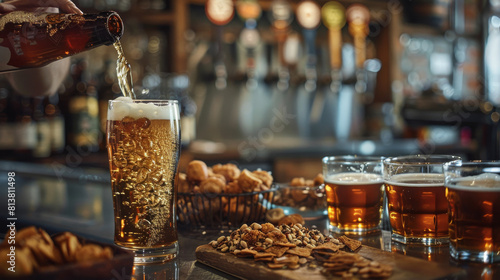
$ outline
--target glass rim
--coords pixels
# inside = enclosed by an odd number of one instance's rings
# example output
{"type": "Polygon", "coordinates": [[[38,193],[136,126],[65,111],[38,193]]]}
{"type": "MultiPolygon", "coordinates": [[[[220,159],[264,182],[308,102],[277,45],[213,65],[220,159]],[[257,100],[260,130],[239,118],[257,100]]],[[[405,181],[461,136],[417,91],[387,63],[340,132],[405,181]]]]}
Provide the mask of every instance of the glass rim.
{"type": "Polygon", "coordinates": [[[383,161],[386,157],[380,156],[374,156],[354,155],[342,155],[338,156],[327,156],[323,157],[322,162],[324,164],[357,164],[382,163],[383,161]]]}
{"type": "Polygon", "coordinates": [[[452,162],[461,162],[461,157],[453,155],[448,155],[434,154],[428,155],[420,154],[415,155],[411,155],[392,157],[385,158],[383,161],[383,164],[393,166],[405,165],[409,166],[413,165],[417,166],[422,165],[441,165],[452,162]]]}
{"type": "Polygon", "coordinates": [[[500,167],[500,160],[473,160],[471,161],[454,161],[446,163],[445,162],[445,167],[482,167],[480,166],[488,167],[495,166],[500,167]]]}
{"type": "Polygon", "coordinates": [[[118,100],[114,99],[112,100],[108,100],[108,103],[118,102],[123,103],[166,103],[164,104],[173,103],[178,104],[178,100],[172,99],[133,99],[125,101],[126,100],[118,100]]]}

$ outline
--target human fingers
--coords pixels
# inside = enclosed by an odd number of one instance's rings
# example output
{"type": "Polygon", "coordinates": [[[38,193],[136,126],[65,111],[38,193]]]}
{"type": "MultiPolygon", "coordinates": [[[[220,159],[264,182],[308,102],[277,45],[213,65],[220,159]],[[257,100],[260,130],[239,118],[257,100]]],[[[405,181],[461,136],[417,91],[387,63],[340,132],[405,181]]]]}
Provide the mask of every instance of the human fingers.
{"type": "Polygon", "coordinates": [[[11,4],[7,3],[0,3],[0,14],[3,14],[11,12],[16,10],[15,6],[11,4]]]}
{"type": "Polygon", "coordinates": [[[68,0],[51,0],[57,2],[58,5],[55,7],[57,7],[64,13],[70,13],[83,14],[83,13],[72,1],[68,0]]]}
{"type": "Polygon", "coordinates": [[[68,0],[13,0],[9,1],[5,1],[4,3],[0,3],[0,14],[8,13],[14,11],[19,10],[32,11],[39,10],[44,7],[51,8],[58,8],[61,12],[66,13],[71,13],[82,14],[82,12],[72,1],[68,0]]]}

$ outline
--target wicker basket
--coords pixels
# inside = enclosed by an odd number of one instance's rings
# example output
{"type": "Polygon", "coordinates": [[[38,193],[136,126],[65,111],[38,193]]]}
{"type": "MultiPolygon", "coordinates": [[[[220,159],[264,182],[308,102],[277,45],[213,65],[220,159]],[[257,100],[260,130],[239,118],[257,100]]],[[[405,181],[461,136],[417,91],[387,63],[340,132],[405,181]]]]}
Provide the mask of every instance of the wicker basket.
{"type": "Polygon", "coordinates": [[[273,200],[276,189],[273,188],[265,191],[236,194],[187,193],[178,193],[177,212],[178,222],[180,226],[184,226],[196,228],[217,229],[229,229],[238,228],[244,223],[260,222],[264,221],[267,211],[273,207],[273,200]]]}

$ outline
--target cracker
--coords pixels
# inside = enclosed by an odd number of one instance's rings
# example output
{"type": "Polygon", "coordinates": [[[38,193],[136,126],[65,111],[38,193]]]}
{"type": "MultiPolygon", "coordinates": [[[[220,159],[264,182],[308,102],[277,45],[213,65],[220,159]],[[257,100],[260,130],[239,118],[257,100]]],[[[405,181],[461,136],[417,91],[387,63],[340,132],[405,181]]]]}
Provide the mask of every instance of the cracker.
{"type": "Polygon", "coordinates": [[[319,251],[324,251],[335,252],[339,251],[340,247],[339,245],[335,244],[332,242],[326,242],[320,245],[319,245],[312,249],[314,251],[312,252],[319,251]]]}
{"type": "Polygon", "coordinates": [[[274,245],[266,249],[265,252],[274,254],[276,257],[280,257],[284,255],[289,249],[289,247],[285,247],[279,246],[274,245]]]}
{"type": "Polygon", "coordinates": [[[273,244],[276,246],[289,247],[296,247],[296,244],[290,243],[286,242],[288,243],[281,242],[277,242],[273,244]]]}
{"type": "Polygon", "coordinates": [[[236,255],[236,256],[241,258],[246,257],[254,257],[258,252],[256,250],[252,250],[247,248],[245,249],[243,249],[239,252],[234,254],[236,255]]]}
{"type": "Polygon", "coordinates": [[[258,253],[254,255],[254,259],[263,258],[271,257],[275,257],[276,255],[272,253],[258,252],[260,253],[258,253]]]}
{"type": "Polygon", "coordinates": [[[255,261],[271,262],[274,260],[274,257],[263,257],[261,258],[254,258],[254,262],[255,261]]]}
{"type": "Polygon", "coordinates": [[[255,261],[260,261],[269,262],[274,260],[275,254],[271,253],[266,253],[260,252],[253,256],[255,261]]]}
{"type": "Polygon", "coordinates": [[[267,265],[269,268],[274,269],[280,269],[285,267],[285,264],[277,264],[272,262],[268,262],[267,265]]]}
{"type": "Polygon", "coordinates": [[[274,263],[292,264],[298,264],[299,260],[299,258],[297,255],[293,255],[287,254],[286,255],[274,259],[274,263]]]}
{"type": "Polygon", "coordinates": [[[355,240],[347,237],[347,236],[344,235],[338,238],[343,244],[344,244],[352,251],[354,252],[359,249],[362,245],[361,241],[355,240]]]}
{"type": "Polygon", "coordinates": [[[291,254],[296,255],[300,257],[307,257],[311,256],[312,249],[307,247],[296,247],[294,248],[290,248],[287,252],[287,254],[291,254]]]}

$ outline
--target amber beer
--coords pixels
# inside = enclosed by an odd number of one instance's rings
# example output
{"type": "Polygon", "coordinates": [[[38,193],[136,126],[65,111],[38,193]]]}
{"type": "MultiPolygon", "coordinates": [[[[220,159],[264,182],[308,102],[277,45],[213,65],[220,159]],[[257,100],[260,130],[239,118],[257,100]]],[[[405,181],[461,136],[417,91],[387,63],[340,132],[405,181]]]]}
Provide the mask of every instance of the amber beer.
{"type": "Polygon", "coordinates": [[[393,234],[396,234],[405,238],[432,238],[430,239],[442,238],[446,239],[448,236],[448,225],[447,202],[445,194],[444,181],[444,174],[439,174],[411,173],[409,174],[401,174],[393,176],[390,181],[385,182],[387,196],[389,216],[393,234]]]}
{"type": "Polygon", "coordinates": [[[380,228],[383,205],[383,180],[382,175],[365,173],[341,173],[325,178],[325,180],[328,208],[328,215],[330,224],[333,228],[333,231],[342,232],[350,231],[355,232],[365,232],[380,228]]]}
{"type": "Polygon", "coordinates": [[[392,230],[392,240],[404,244],[439,245],[449,243],[448,228],[447,203],[444,185],[444,165],[450,162],[461,162],[460,157],[449,155],[412,155],[388,158],[383,161],[384,170],[383,174],[386,191],[388,214],[392,230]]]}
{"type": "Polygon", "coordinates": [[[468,260],[477,262],[488,263],[500,262],[500,218],[500,170],[500,163],[491,163],[465,163],[461,166],[457,165],[453,166],[445,167],[446,180],[445,184],[446,188],[446,196],[449,204],[449,220],[450,254],[454,259],[461,260],[468,260]]]}
{"type": "Polygon", "coordinates": [[[145,257],[149,254],[154,255],[155,250],[161,254],[168,254],[168,252],[162,252],[162,248],[177,247],[177,236],[175,204],[176,198],[176,190],[174,186],[174,180],[179,157],[180,143],[178,110],[176,101],[149,102],[142,100],[133,100],[121,97],[125,102],[117,100],[109,102],[107,128],[108,150],[115,217],[115,243],[120,246],[135,250],[137,259],[137,251],[141,251],[145,257]]]}

